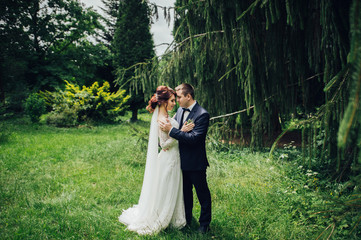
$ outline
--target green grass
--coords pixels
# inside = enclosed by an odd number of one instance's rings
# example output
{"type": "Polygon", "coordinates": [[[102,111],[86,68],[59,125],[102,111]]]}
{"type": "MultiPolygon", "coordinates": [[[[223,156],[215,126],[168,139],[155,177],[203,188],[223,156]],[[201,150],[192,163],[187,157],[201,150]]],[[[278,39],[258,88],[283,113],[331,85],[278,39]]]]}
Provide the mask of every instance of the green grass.
{"type": "MultiPolygon", "coordinates": [[[[144,138],[149,126],[149,115],[140,115],[143,121],[132,124],[127,123],[77,128],[59,128],[38,124],[32,124],[22,117],[3,122],[12,133],[6,140],[0,143],[0,239],[315,239],[324,229],[306,216],[308,208],[321,201],[314,193],[304,190],[305,179],[295,177],[298,168],[282,161],[268,159],[268,153],[252,153],[246,149],[242,150],[234,149],[219,152],[210,149],[208,153],[211,166],[208,171],[208,177],[213,203],[213,220],[211,224],[211,233],[203,236],[196,233],[196,220],[192,230],[182,231],[167,229],[156,236],[141,236],[125,230],[125,226],[119,223],[117,219],[122,210],[137,203],[142,184],[146,150],[144,138]],[[139,141],[141,135],[144,141],[139,141]]],[[[199,203],[195,202],[194,217],[198,218],[200,210],[199,203]]]]}

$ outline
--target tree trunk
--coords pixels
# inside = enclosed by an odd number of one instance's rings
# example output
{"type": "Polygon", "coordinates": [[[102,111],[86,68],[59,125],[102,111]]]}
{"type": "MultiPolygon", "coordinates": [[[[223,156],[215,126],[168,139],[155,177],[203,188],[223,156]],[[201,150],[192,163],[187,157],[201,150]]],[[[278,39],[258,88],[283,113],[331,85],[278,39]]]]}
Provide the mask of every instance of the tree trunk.
{"type": "Polygon", "coordinates": [[[137,115],[138,117],[138,109],[134,108],[132,110],[132,116],[130,120],[132,121],[130,122],[136,122],[138,119],[137,115]]]}

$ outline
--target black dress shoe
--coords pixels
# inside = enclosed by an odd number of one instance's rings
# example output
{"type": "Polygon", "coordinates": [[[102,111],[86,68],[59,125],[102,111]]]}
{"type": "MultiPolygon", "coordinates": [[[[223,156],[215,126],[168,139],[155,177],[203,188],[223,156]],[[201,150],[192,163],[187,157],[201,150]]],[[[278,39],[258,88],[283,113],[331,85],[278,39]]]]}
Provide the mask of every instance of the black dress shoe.
{"type": "Polygon", "coordinates": [[[201,226],[198,228],[198,232],[203,233],[201,234],[205,234],[210,231],[210,229],[209,225],[204,225],[206,226],[201,226]]]}

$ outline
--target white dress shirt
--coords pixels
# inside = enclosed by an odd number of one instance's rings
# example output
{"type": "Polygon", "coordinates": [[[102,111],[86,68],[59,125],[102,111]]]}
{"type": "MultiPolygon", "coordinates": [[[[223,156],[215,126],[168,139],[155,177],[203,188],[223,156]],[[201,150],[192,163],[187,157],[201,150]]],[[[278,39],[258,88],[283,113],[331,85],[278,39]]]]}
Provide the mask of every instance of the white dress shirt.
{"type": "MultiPolygon", "coordinates": [[[[191,112],[185,111],[184,114],[183,119],[183,123],[184,123],[186,119],[190,113],[191,112]]],[[[192,111],[193,107],[195,106],[197,102],[195,101],[192,105],[187,108],[191,111],[192,111]]],[[[170,132],[171,132],[173,128],[173,126],[168,133],[168,136],[170,132]]],[[[175,115],[174,116],[175,118],[175,115]]]]}
{"type": "Polygon", "coordinates": [[[193,107],[195,106],[197,102],[195,101],[192,105],[187,108],[190,110],[190,111],[185,111],[184,113],[183,120],[183,124],[185,122],[187,118],[190,113],[191,110],[192,112],[193,107]]]}

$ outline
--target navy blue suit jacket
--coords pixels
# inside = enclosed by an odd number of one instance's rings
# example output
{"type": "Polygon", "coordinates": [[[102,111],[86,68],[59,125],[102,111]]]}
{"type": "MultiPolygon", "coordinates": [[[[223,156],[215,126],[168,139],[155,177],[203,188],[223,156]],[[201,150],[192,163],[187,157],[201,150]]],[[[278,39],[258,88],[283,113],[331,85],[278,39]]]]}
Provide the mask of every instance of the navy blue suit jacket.
{"type": "Polygon", "coordinates": [[[175,119],[180,125],[179,129],[174,128],[170,131],[169,136],[179,141],[179,146],[181,162],[181,169],[185,171],[194,171],[205,170],[209,165],[206,154],[206,149],[205,142],[209,124],[209,113],[197,103],[189,114],[185,121],[192,119],[195,125],[194,129],[189,132],[184,132],[180,131],[183,124],[180,121],[184,110],[180,107],[177,111],[175,119]]]}

